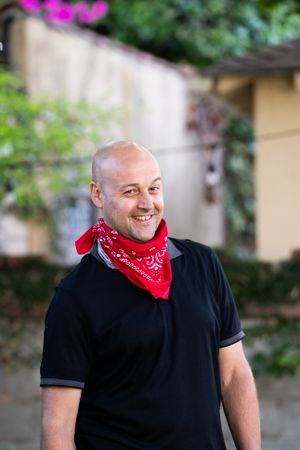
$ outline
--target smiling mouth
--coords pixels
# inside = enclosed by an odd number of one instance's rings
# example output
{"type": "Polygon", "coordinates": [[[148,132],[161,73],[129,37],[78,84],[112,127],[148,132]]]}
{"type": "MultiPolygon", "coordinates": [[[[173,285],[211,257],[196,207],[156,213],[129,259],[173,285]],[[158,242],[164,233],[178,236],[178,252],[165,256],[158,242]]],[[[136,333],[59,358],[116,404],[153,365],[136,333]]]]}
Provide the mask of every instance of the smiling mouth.
{"type": "Polygon", "coordinates": [[[152,216],[153,215],[137,215],[139,216],[134,216],[133,218],[138,221],[141,222],[147,222],[151,220],[152,216]]]}

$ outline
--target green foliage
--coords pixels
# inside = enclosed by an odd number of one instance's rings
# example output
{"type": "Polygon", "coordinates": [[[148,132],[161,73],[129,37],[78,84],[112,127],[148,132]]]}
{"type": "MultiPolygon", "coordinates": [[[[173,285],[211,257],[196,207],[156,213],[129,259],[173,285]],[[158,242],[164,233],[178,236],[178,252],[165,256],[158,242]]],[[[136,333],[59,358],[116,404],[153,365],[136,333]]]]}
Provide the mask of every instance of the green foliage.
{"type": "Polygon", "coordinates": [[[238,253],[244,251],[248,248],[248,253],[253,250],[255,231],[255,209],[253,167],[253,138],[251,126],[246,121],[236,118],[231,118],[228,123],[224,133],[225,146],[227,150],[225,162],[226,186],[225,209],[225,214],[227,226],[227,245],[229,249],[233,249],[238,253]]]}
{"type": "Polygon", "coordinates": [[[112,117],[112,112],[105,113],[97,108],[85,105],[75,104],[71,105],[61,102],[39,101],[30,98],[23,89],[18,79],[4,68],[0,68],[0,202],[4,202],[2,208],[10,208],[23,217],[45,218],[49,210],[51,199],[60,192],[68,193],[85,182],[87,175],[87,165],[80,163],[80,158],[93,152],[101,137],[102,131],[112,117]]]}
{"type": "Polygon", "coordinates": [[[279,318],[268,323],[266,321],[256,326],[246,329],[247,339],[247,344],[251,349],[250,359],[252,367],[256,376],[264,375],[271,376],[280,377],[284,375],[295,375],[300,365],[300,319],[287,319],[279,318]]]}
{"type": "Polygon", "coordinates": [[[285,39],[289,39],[299,34],[300,24],[300,16],[294,8],[292,2],[281,2],[270,10],[261,6],[258,0],[251,0],[244,2],[237,0],[204,0],[200,1],[188,0],[167,0],[163,2],[159,0],[148,1],[134,0],[109,0],[109,15],[92,25],[93,29],[133,46],[157,55],[171,61],[191,63],[199,67],[204,67],[210,64],[222,61],[228,57],[239,55],[259,46],[269,44],[276,44],[285,39]]]}
{"type": "MultiPolygon", "coordinates": [[[[251,0],[244,2],[237,0],[204,0],[200,1],[188,0],[154,0],[150,2],[138,0],[109,0],[109,14],[99,22],[92,25],[93,29],[126,43],[174,62],[190,63],[201,68],[243,54],[248,51],[266,45],[276,44],[299,35],[300,31],[300,12],[296,0],[283,1],[273,0],[251,0]]],[[[226,203],[226,214],[229,246],[239,252],[252,252],[254,245],[255,223],[255,212],[253,170],[253,141],[250,126],[238,120],[231,120],[226,131],[227,148],[226,173],[228,185],[226,203]]]]}
{"type": "Polygon", "coordinates": [[[11,258],[3,259],[1,264],[0,287],[0,310],[9,314],[10,311],[16,311],[22,313],[30,310],[36,305],[49,303],[53,293],[53,288],[70,269],[53,264],[45,262],[39,258],[29,257],[25,259],[14,262],[11,258]]]}
{"type": "MultiPolygon", "coordinates": [[[[18,342],[22,340],[24,317],[34,317],[43,318],[54,291],[54,288],[70,269],[45,262],[38,258],[27,258],[23,260],[2,259],[0,269],[0,307],[4,324],[0,324],[6,337],[1,346],[1,335],[0,339],[0,349],[5,358],[4,362],[8,365],[16,360],[27,365],[36,361],[40,356],[40,349],[33,351],[32,343],[30,352],[21,350],[18,342]],[[9,319],[12,324],[5,325],[9,319]]],[[[300,302],[300,261],[286,261],[275,268],[268,264],[252,260],[242,260],[224,253],[219,254],[236,300],[240,314],[244,317],[247,305],[253,303],[261,306],[268,305],[272,307],[284,303],[288,304],[300,302]]],[[[249,356],[256,375],[263,375],[280,376],[295,373],[300,365],[300,320],[292,319],[288,320],[275,316],[271,319],[260,319],[250,326],[246,324],[244,328],[247,336],[245,343],[249,352],[249,356]]]]}
{"type": "Polygon", "coordinates": [[[249,353],[250,362],[256,376],[270,376],[277,377],[296,374],[300,366],[300,318],[285,318],[279,314],[279,306],[300,304],[300,261],[286,261],[276,266],[251,259],[242,260],[226,253],[218,252],[226,273],[241,317],[245,318],[249,317],[248,307],[252,305],[269,308],[268,316],[264,316],[261,310],[262,319],[257,318],[251,326],[247,325],[247,319],[244,328],[246,335],[245,344],[249,353]]]}
{"type": "Polygon", "coordinates": [[[280,6],[288,6],[291,11],[295,13],[300,13],[300,5],[299,0],[259,0],[259,6],[263,9],[269,10],[273,10],[279,7],[280,6]]]}
{"type": "MultiPolygon", "coordinates": [[[[217,251],[229,280],[231,288],[241,314],[245,313],[247,305],[252,304],[263,306],[275,306],[283,303],[292,304],[300,301],[300,261],[287,261],[275,266],[252,259],[242,260],[225,252],[217,251]]],[[[39,258],[28,258],[15,262],[9,258],[4,258],[1,264],[0,283],[0,308],[3,312],[11,304],[18,305],[22,308],[29,309],[35,305],[49,302],[52,295],[53,287],[70,269],[45,262],[39,258]]]]}
{"type": "Polygon", "coordinates": [[[264,306],[275,306],[284,303],[292,304],[300,301],[300,261],[287,261],[275,266],[271,264],[251,259],[242,260],[225,252],[218,251],[221,260],[228,278],[232,291],[237,303],[240,313],[245,313],[248,304],[254,304],[264,306]]]}

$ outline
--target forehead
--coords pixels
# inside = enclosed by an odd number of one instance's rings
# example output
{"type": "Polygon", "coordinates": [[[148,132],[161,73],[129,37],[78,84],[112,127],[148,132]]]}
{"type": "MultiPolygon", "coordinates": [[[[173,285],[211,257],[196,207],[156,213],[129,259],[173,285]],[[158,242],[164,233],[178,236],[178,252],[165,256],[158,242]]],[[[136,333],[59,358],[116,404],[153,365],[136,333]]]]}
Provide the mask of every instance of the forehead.
{"type": "Polygon", "coordinates": [[[144,153],[130,152],[121,156],[109,158],[103,162],[101,169],[103,181],[106,183],[113,184],[117,186],[132,184],[137,184],[152,183],[160,178],[160,169],[156,160],[150,154],[144,153]]]}

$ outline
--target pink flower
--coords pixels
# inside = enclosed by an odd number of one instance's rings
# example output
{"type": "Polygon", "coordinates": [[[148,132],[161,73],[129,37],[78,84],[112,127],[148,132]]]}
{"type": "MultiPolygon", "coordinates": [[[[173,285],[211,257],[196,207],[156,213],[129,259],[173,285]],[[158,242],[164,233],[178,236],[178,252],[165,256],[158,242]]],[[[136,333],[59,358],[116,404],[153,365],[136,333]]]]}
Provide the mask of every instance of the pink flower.
{"type": "Polygon", "coordinates": [[[93,6],[92,12],[93,12],[96,18],[99,18],[105,16],[108,12],[108,5],[106,1],[96,1],[93,6]]]}
{"type": "Polygon", "coordinates": [[[59,0],[45,0],[43,5],[45,9],[49,10],[50,9],[55,9],[59,7],[60,5],[61,7],[61,1],[59,0]]]}
{"type": "Polygon", "coordinates": [[[84,23],[90,23],[94,21],[95,20],[95,16],[92,11],[89,11],[86,7],[86,10],[82,10],[79,14],[79,20],[84,23]]]}
{"type": "Polygon", "coordinates": [[[22,8],[28,11],[33,12],[38,12],[41,8],[41,6],[39,0],[21,0],[20,4],[22,8]]]}
{"type": "Polygon", "coordinates": [[[74,17],[74,12],[72,6],[65,4],[62,3],[58,8],[51,11],[46,15],[46,20],[53,22],[58,22],[69,23],[73,21],[74,17]]]}
{"type": "Polygon", "coordinates": [[[49,21],[69,23],[74,21],[77,16],[79,21],[80,22],[87,23],[91,23],[107,14],[108,10],[108,6],[107,2],[103,0],[94,2],[92,8],[90,9],[88,4],[84,1],[79,1],[78,3],[68,4],[60,0],[46,0],[41,3],[39,0],[21,0],[20,3],[21,7],[26,10],[32,12],[37,12],[42,9],[43,9],[46,14],[45,18],[49,21]]]}
{"type": "Polygon", "coordinates": [[[86,3],[82,2],[78,3],[76,8],[79,14],[79,20],[84,23],[89,23],[93,22],[99,18],[104,16],[107,14],[108,10],[108,6],[106,2],[104,1],[99,1],[95,2],[92,9],[90,10],[89,11],[88,6],[86,3]]]}
{"type": "Polygon", "coordinates": [[[88,8],[87,9],[87,4],[85,2],[81,1],[82,2],[79,2],[75,4],[73,4],[73,9],[75,12],[81,14],[79,13],[86,12],[88,8]]]}

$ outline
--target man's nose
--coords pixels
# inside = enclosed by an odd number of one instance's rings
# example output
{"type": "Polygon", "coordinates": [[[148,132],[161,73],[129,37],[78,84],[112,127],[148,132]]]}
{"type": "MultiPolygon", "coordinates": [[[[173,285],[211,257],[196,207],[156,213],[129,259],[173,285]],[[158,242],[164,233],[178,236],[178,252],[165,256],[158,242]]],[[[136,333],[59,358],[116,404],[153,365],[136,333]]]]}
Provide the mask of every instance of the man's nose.
{"type": "Polygon", "coordinates": [[[148,210],[153,208],[153,201],[151,195],[147,192],[145,193],[141,193],[139,196],[138,202],[138,206],[139,208],[148,210]]]}

